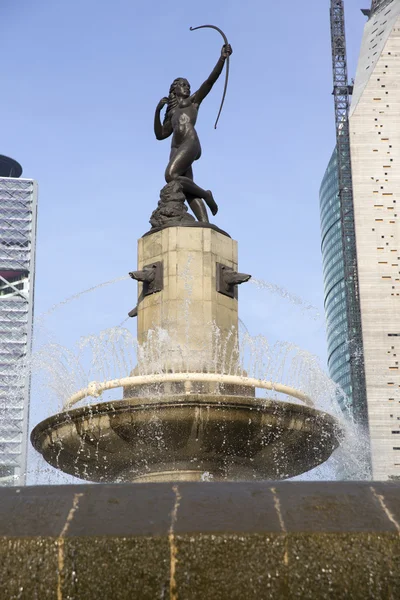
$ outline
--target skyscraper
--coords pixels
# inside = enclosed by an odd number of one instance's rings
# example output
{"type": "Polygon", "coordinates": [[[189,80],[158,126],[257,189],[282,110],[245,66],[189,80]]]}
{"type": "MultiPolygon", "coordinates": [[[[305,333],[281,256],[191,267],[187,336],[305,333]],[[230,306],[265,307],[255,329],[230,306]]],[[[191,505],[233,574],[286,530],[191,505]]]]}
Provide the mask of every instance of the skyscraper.
{"type": "Polygon", "coordinates": [[[335,147],[321,184],[320,195],[321,228],[324,287],[325,292],[324,303],[327,325],[328,365],[330,376],[344,391],[344,395],[337,396],[343,410],[353,413],[353,391],[354,379],[352,375],[350,361],[350,351],[348,341],[348,317],[346,307],[347,300],[343,254],[342,229],[339,190],[337,152],[335,147]]]}
{"type": "Polygon", "coordinates": [[[0,485],[22,485],[25,481],[29,409],[30,377],[27,365],[31,349],[34,288],[37,200],[37,186],[34,181],[27,179],[20,179],[22,168],[16,161],[4,156],[0,156],[0,485]]]}
{"type": "Polygon", "coordinates": [[[331,0],[330,14],[331,18],[333,93],[335,109],[336,146],[323,179],[320,191],[322,244],[328,347],[328,365],[331,376],[341,387],[346,394],[338,399],[343,408],[352,415],[356,422],[368,430],[368,421],[363,348],[358,276],[350,152],[350,139],[348,118],[352,86],[348,86],[344,14],[344,0],[331,0]]]}
{"type": "MultiPolygon", "coordinates": [[[[373,479],[400,479],[400,220],[396,207],[400,199],[400,0],[373,0],[370,9],[362,11],[368,18],[364,31],[348,116],[340,121],[336,113],[337,145],[323,179],[320,193],[323,260],[324,264],[325,306],[328,324],[329,369],[332,377],[348,394],[350,408],[356,417],[364,414],[370,437],[372,473],[373,479]],[[345,270],[350,240],[354,247],[355,286],[348,288],[349,277],[345,270]],[[360,364],[364,373],[364,393],[359,395],[359,384],[351,367],[360,364]],[[354,328],[349,304],[359,312],[360,319],[354,328]],[[360,342],[356,347],[348,343],[357,328],[360,342]],[[341,143],[347,136],[349,153],[347,161],[341,143]],[[350,179],[343,185],[343,169],[349,167],[350,179]],[[350,234],[349,220],[353,231],[353,241],[350,234]]],[[[334,48],[333,57],[338,63],[341,56],[334,48]]],[[[332,1],[330,6],[342,4],[341,0],[332,1]]],[[[344,91],[335,86],[334,95],[344,91]]]]}

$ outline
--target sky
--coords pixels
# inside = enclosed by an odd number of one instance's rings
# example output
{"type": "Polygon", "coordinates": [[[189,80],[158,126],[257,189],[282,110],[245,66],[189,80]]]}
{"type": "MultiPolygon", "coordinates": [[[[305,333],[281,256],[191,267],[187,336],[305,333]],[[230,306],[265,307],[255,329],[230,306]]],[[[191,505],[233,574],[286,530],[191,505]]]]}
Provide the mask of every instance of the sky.
{"type": "MultiPolygon", "coordinates": [[[[43,317],[52,306],[83,290],[124,275],[136,268],[137,239],[150,229],[149,218],[157,203],[168,158],[170,140],[156,141],[153,131],[154,108],[177,76],[188,77],[194,91],[210,73],[219,56],[222,40],[217,32],[207,28],[192,33],[188,27],[211,23],[222,28],[233,48],[227,95],[217,130],[213,129],[222,94],[223,75],[201,107],[197,127],[203,150],[202,158],[194,166],[195,182],[212,191],[220,209],[212,221],[239,242],[239,270],[271,283],[317,308],[321,317],[278,295],[245,283],[239,293],[239,316],[252,335],[262,334],[272,341],[289,340],[319,357],[325,367],[326,355],[319,217],[319,186],[335,143],[330,41],[329,0],[270,2],[263,0],[203,1],[199,3],[119,0],[34,0],[1,0],[0,11],[2,59],[1,129],[0,152],[18,160],[24,168],[23,176],[39,181],[39,203],[35,300],[35,314],[53,339],[69,348],[81,337],[120,324],[136,303],[136,283],[126,279],[83,296],[43,317]]],[[[354,76],[365,18],[359,10],[368,6],[368,0],[345,1],[349,77],[354,76]]],[[[126,325],[135,333],[134,318],[126,325]]]]}

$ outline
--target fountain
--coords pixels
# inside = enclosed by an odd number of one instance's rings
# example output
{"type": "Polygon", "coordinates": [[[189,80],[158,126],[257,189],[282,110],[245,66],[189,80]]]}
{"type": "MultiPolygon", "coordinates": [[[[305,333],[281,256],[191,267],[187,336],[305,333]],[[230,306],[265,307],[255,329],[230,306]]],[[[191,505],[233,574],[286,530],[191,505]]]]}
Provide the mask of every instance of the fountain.
{"type": "Polygon", "coordinates": [[[221,55],[211,75],[192,96],[187,80],[178,78],[156,108],[155,133],[158,140],[173,135],[171,154],[159,203],[150,220],[152,228],[138,241],[138,266],[129,276],[138,282],[138,303],[128,314],[137,320],[138,364],[120,378],[92,382],[71,394],[61,412],[36,425],[30,437],[34,446],[52,467],[99,485],[38,486],[0,490],[0,597],[14,599],[49,598],[98,598],[185,599],[354,598],[394,598],[400,585],[399,570],[394,567],[400,554],[399,485],[375,482],[276,482],[304,472],[324,462],[340,444],[344,430],[335,417],[314,406],[314,397],[299,387],[247,372],[241,361],[238,334],[238,287],[251,277],[238,271],[237,244],[228,234],[209,222],[206,205],[214,215],[218,209],[212,194],[193,182],[192,162],[200,156],[200,147],[194,127],[198,109],[227,62],[232,51],[225,37],[221,55]],[[119,399],[96,399],[116,388],[124,389],[119,399]],[[256,389],[266,390],[267,398],[256,397],[256,389]],[[168,105],[162,125],[159,111],[168,105]],[[186,201],[197,219],[187,213],[186,201]]]}
{"type": "Polygon", "coordinates": [[[249,280],[251,275],[238,272],[237,243],[224,231],[209,223],[206,204],[214,215],[219,210],[211,193],[193,182],[192,162],[200,156],[200,147],[194,126],[199,106],[220,74],[231,53],[231,47],[225,42],[215,68],[196,93],[191,95],[188,81],[178,77],[171,86],[169,97],[161,100],[156,109],[155,133],[158,140],[173,135],[170,161],[166,170],[166,184],[160,193],[160,200],[150,219],[152,227],[138,242],[138,270],[130,272],[131,278],[139,282],[137,306],[128,314],[137,318],[137,337],[139,345],[147,345],[155,330],[164,332],[170,342],[158,373],[141,374],[139,368],[117,380],[92,383],[68,399],[62,412],[36,425],[31,436],[33,445],[51,465],[81,479],[100,482],[130,482],[201,481],[206,478],[218,481],[285,479],[307,471],[326,461],[338,445],[342,434],[338,421],[331,415],[315,408],[313,400],[300,390],[275,381],[261,380],[248,376],[240,367],[238,352],[238,286],[249,280]],[[123,398],[72,408],[87,396],[98,397],[106,390],[123,387],[123,398]],[[258,387],[281,394],[281,398],[258,399],[255,392],[258,387]],[[166,104],[167,108],[163,124],[159,113],[166,104]],[[198,220],[187,213],[186,201],[198,220]]]}

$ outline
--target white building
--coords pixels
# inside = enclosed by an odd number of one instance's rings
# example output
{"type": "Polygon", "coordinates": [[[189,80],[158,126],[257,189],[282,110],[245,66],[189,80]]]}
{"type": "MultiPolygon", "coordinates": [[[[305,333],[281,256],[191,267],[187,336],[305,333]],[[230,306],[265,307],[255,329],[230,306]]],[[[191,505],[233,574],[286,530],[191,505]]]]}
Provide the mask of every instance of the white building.
{"type": "Polygon", "coordinates": [[[354,210],[365,370],[369,429],[371,441],[372,479],[400,479],[400,0],[374,0],[364,31],[349,117],[354,210]]]}
{"type": "Polygon", "coordinates": [[[32,332],[37,202],[37,186],[34,181],[18,178],[22,172],[20,165],[11,159],[0,155],[0,485],[21,485],[25,483],[28,430],[30,383],[29,371],[26,367],[31,350],[32,332]]]}

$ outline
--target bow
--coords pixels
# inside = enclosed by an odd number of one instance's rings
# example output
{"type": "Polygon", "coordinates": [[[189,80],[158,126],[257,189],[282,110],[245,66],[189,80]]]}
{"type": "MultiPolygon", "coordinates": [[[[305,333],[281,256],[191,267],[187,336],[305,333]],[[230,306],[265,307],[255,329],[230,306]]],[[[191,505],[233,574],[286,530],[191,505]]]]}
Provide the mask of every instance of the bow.
{"type": "MultiPolygon", "coordinates": [[[[226,72],[224,88],[220,107],[215,123],[214,128],[216,129],[219,118],[221,113],[225,98],[226,94],[229,74],[229,55],[226,59],[226,72]]],[[[216,26],[212,25],[204,25],[196,27],[190,27],[190,32],[202,28],[210,28],[214,29],[220,33],[223,38],[225,46],[229,44],[226,36],[222,30],[216,26]]]]}

